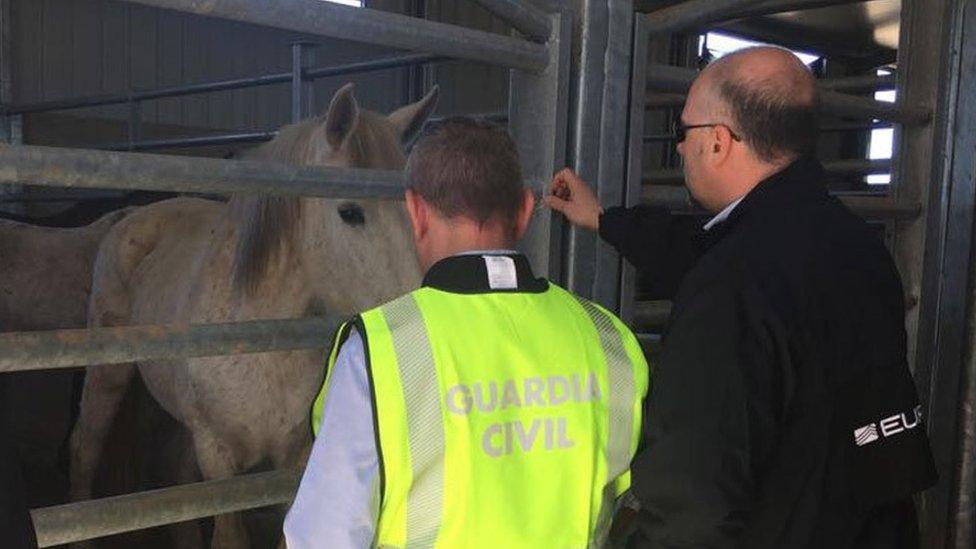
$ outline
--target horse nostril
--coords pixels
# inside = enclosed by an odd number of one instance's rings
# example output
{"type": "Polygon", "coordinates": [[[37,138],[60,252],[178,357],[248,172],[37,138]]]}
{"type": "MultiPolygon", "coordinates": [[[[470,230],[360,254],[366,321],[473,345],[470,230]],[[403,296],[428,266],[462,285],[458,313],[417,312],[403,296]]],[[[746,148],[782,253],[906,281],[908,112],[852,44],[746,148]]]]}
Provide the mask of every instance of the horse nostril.
{"type": "Polygon", "coordinates": [[[338,206],[338,212],[342,220],[349,225],[357,226],[365,224],[365,217],[363,209],[359,205],[351,203],[346,203],[338,206]]]}

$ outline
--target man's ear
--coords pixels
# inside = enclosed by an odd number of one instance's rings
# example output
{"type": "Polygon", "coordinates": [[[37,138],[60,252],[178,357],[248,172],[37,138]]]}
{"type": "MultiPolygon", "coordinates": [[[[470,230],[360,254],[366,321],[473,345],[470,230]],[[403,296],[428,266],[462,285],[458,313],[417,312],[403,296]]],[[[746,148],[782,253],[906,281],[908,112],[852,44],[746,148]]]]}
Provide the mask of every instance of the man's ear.
{"type": "Polygon", "coordinates": [[[524,235],[527,230],[535,209],[535,198],[533,192],[527,188],[523,190],[523,198],[521,206],[517,214],[515,226],[515,232],[514,236],[516,241],[520,240],[524,235]]]}
{"type": "Polygon", "coordinates": [[[730,129],[723,125],[718,125],[713,128],[712,138],[709,144],[711,148],[709,154],[714,164],[722,164],[726,162],[730,155],[734,140],[730,129]]]}
{"type": "Polygon", "coordinates": [[[411,224],[415,241],[420,241],[425,236],[429,229],[429,221],[430,209],[428,204],[416,192],[411,189],[407,189],[405,195],[406,207],[411,224]]]}

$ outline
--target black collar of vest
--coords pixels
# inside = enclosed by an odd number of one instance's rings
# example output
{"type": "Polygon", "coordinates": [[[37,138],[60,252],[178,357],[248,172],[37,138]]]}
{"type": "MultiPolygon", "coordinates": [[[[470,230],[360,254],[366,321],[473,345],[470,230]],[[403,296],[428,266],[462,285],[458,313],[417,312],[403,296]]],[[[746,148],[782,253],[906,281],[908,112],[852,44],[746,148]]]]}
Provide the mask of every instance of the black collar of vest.
{"type": "Polygon", "coordinates": [[[527,258],[521,254],[487,253],[485,254],[474,254],[456,255],[440,260],[429,269],[423,280],[422,286],[429,287],[449,292],[470,294],[499,292],[506,293],[520,292],[529,293],[541,293],[548,289],[548,281],[543,278],[535,278],[527,258]],[[517,289],[492,289],[489,285],[486,263],[483,257],[486,255],[510,257],[514,261],[516,273],[517,289]]]}

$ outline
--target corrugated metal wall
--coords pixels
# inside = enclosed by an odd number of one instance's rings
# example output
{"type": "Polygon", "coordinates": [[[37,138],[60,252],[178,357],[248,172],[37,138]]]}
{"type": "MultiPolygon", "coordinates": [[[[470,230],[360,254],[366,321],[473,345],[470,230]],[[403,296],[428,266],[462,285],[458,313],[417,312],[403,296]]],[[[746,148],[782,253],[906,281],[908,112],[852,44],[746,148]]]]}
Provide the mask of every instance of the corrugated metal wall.
{"type": "MultiPolygon", "coordinates": [[[[111,0],[11,0],[13,59],[13,103],[18,104],[152,88],[288,71],[291,63],[290,42],[310,37],[268,28],[179,13],[111,0]]],[[[273,86],[143,102],[144,137],[153,137],[153,126],[160,126],[239,131],[273,129],[290,121],[290,91],[288,85],[273,86]]],[[[429,81],[442,85],[441,114],[506,110],[508,71],[494,67],[452,62],[432,67],[429,81]]],[[[314,89],[318,113],[325,109],[334,91],[348,80],[357,82],[357,96],[364,107],[386,112],[402,104],[407,96],[409,68],[320,80],[314,89]]],[[[428,18],[496,32],[508,32],[505,25],[469,0],[429,0],[428,18]]],[[[391,50],[353,42],[317,38],[316,66],[328,66],[345,62],[394,55],[391,50]]],[[[120,129],[128,116],[128,106],[116,106],[60,111],[59,115],[115,120],[120,129]]],[[[73,120],[44,122],[47,134],[69,131],[81,131],[73,120]]],[[[407,0],[376,0],[367,2],[373,8],[405,12],[407,0]]],[[[106,133],[92,125],[90,132],[102,134],[90,144],[104,142],[106,133]]],[[[66,144],[79,144],[76,136],[66,144]]]]}
{"type": "MultiPolygon", "coordinates": [[[[509,71],[498,67],[468,63],[447,63],[432,67],[432,80],[440,85],[443,93],[441,97],[440,112],[450,114],[502,111],[507,110],[509,75],[509,71]]],[[[509,34],[510,27],[470,0],[428,0],[427,15],[429,19],[502,34],[509,34]]]]}
{"type": "MultiPolygon", "coordinates": [[[[14,103],[23,103],[143,89],[285,71],[290,70],[290,42],[308,37],[272,29],[201,17],[109,0],[13,0],[12,19],[14,103]]],[[[144,102],[142,119],[147,123],[230,129],[273,128],[287,122],[290,110],[288,85],[282,85],[144,102]]],[[[347,80],[357,81],[359,99],[365,106],[385,111],[399,104],[400,96],[394,91],[402,88],[405,70],[389,70],[363,75],[321,80],[316,86],[317,105],[324,109],[334,90],[347,80]]],[[[352,42],[318,39],[317,66],[390,55],[388,50],[352,42]]],[[[79,115],[126,118],[126,106],[71,111],[79,115]]]]}

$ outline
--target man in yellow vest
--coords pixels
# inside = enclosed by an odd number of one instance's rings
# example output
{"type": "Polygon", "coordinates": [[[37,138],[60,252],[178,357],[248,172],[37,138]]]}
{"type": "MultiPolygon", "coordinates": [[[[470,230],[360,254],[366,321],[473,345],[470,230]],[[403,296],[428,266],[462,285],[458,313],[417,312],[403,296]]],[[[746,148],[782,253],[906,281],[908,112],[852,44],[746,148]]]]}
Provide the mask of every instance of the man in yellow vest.
{"type": "Polygon", "coordinates": [[[416,143],[406,166],[406,202],[421,268],[427,272],[420,289],[361,315],[340,329],[330,357],[328,374],[312,410],[312,427],[317,436],[299,490],[284,527],[288,548],[577,548],[602,547],[606,540],[616,500],[629,486],[629,463],[637,447],[649,370],[634,335],[613,314],[533,274],[525,256],[511,250],[525,231],[534,208],[533,194],[523,186],[517,151],[506,131],[494,125],[467,119],[449,119],[416,143]]]}

